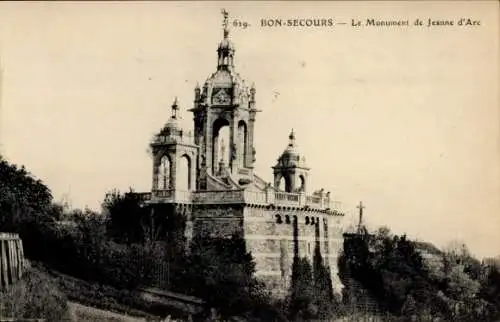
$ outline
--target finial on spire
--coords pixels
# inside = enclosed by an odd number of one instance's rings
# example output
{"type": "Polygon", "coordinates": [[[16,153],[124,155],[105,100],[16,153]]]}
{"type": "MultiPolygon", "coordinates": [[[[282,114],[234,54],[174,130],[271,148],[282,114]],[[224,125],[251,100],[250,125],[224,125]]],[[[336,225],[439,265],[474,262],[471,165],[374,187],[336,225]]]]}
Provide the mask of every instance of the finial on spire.
{"type": "Polygon", "coordinates": [[[174,101],[171,107],[172,109],[172,118],[177,118],[178,104],[178,100],[177,95],[174,99],[174,101]]]}
{"type": "Polygon", "coordinates": [[[290,142],[289,146],[290,145],[293,145],[295,140],[295,133],[293,127],[289,136],[290,142]]]}
{"type": "Polygon", "coordinates": [[[223,32],[224,38],[227,38],[229,34],[228,24],[228,20],[229,14],[225,9],[222,9],[221,12],[223,16],[223,32]]]}

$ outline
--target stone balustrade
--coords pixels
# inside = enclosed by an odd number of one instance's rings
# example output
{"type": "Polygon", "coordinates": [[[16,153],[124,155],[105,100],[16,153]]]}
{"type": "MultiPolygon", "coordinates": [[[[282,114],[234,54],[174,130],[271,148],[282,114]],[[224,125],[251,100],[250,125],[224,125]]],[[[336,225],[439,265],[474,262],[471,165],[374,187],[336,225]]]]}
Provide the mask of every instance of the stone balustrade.
{"type": "Polygon", "coordinates": [[[151,145],[165,144],[174,143],[180,143],[185,144],[194,145],[194,136],[189,132],[185,132],[181,130],[170,130],[170,132],[165,134],[159,134],[154,136],[151,142],[151,145]]]}
{"type": "Polygon", "coordinates": [[[138,193],[140,200],[148,202],[175,203],[219,204],[226,204],[243,203],[261,205],[274,205],[296,207],[308,207],[318,209],[328,209],[340,211],[340,203],[331,201],[329,196],[323,195],[317,195],[307,196],[302,193],[294,193],[278,192],[271,189],[261,192],[241,190],[217,191],[194,191],[172,190],[155,190],[150,193],[138,193]]]}

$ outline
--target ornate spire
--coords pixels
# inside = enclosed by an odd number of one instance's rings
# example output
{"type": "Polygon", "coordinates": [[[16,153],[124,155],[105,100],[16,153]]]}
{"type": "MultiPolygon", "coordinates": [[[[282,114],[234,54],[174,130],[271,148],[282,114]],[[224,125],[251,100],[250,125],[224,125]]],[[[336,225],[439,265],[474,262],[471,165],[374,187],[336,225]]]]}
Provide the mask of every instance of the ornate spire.
{"type": "Polygon", "coordinates": [[[234,65],[234,54],[235,50],[233,45],[229,38],[229,25],[228,21],[229,13],[224,9],[222,9],[221,12],[223,16],[223,38],[219,44],[218,50],[218,69],[231,69],[234,65]]]}

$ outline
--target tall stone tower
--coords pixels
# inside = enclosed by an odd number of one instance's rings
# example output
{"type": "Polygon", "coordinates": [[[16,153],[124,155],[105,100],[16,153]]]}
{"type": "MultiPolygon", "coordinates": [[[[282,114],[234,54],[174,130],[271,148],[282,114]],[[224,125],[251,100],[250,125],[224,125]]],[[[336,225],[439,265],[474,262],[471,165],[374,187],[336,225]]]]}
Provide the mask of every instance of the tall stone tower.
{"type": "Polygon", "coordinates": [[[151,144],[153,159],[153,174],[152,191],[175,191],[179,190],[190,191],[195,188],[196,172],[196,168],[192,165],[196,165],[198,148],[193,142],[189,134],[179,127],[178,118],[178,110],[179,110],[177,98],[176,97],[171,107],[172,111],[171,117],[158,134],[151,144]],[[185,164],[184,173],[180,174],[181,166],[185,164]]]}
{"type": "Polygon", "coordinates": [[[293,128],[289,136],[289,143],[283,154],[279,157],[277,165],[273,167],[274,177],[274,184],[275,188],[279,188],[282,180],[284,181],[284,188],[285,192],[294,193],[306,193],[309,170],[311,170],[306,166],[305,157],[301,157],[297,149],[295,138],[295,134],[293,128]]]}
{"type": "Polygon", "coordinates": [[[247,87],[246,83],[235,70],[235,48],[229,37],[227,18],[227,13],[224,13],[223,38],[220,42],[217,51],[217,70],[206,81],[201,89],[197,86],[195,90],[194,106],[190,111],[194,113],[195,142],[200,148],[200,180],[198,188],[205,191],[208,187],[205,174],[216,176],[225,172],[219,169],[220,132],[223,127],[229,127],[229,138],[228,147],[230,156],[226,168],[233,178],[238,179],[240,184],[250,183],[251,179],[254,161],[255,149],[253,144],[255,116],[258,111],[255,107],[255,96],[256,92],[254,87],[247,87]]]}
{"type": "Polygon", "coordinates": [[[151,143],[153,159],[152,191],[139,194],[146,207],[150,207],[154,214],[176,219],[171,221],[169,236],[178,236],[187,247],[193,236],[218,237],[226,238],[236,235],[244,237],[247,249],[255,259],[257,277],[282,297],[290,286],[290,277],[293,260],[297,257],[307,258],[312,262],[316,249],[322,254],[324,261],[329,268],[334,286],[338,289],[337,258],[342,245],[341,220],[344,216],[330,194],[323,189],[311,191],[309,185],[309,168],[298,150],[293,129],[289,136],[289,143],[273,168],[274,184],[266,181],[254,173],[255,154],[254,139],[254,129],[256,117],[256,91],[254,86],[248,86],[235,70],[235,47],[229,38],[228,17],[224,11],[223,36],[218,46],[216,70],[207,78],[202,87],[195,86],[193,107],[189,109],[194,115],[194,135],[184,131],[178,124],[179,103],[175,99],[170,118],[151,143]],[[227,142],[223,142],[220,131],[225,128],[228,134],[227,142]],[[229,151],[227,160],[224,155],[226,147],[229,151]],[[284,187],[280,188],[280,182],[284,182],[284,187]]]}

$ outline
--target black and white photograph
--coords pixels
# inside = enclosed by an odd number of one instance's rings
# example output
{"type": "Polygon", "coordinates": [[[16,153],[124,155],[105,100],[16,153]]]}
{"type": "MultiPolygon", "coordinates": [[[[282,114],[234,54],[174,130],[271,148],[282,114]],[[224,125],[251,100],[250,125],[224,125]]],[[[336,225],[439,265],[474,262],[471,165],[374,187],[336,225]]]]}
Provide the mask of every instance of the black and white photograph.
{"type": "Polygon", "coordinates": [[[449,322],[500,322],[500,1],[7,1],[0,3],[0,321],[80,322],[212,321],[449,322]]]}

